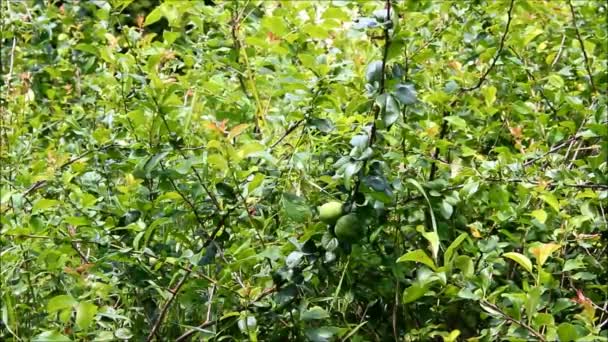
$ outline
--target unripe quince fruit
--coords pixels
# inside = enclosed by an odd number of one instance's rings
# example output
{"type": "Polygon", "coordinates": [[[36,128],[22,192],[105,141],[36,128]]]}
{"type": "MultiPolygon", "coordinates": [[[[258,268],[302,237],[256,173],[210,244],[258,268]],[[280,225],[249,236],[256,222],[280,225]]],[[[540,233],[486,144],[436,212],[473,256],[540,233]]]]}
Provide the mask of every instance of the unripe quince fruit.
{"type": "Polygon", "coordinates": [[[331,201],[324,204],[318,208],[320,220],[328,224],[334,224],[342,216],[343,212],[343,203],[335,201],[331,201]]]}
{"type": "Polygon", "coordinates": [[[362,239],[365,233],[365,226],[362,219],[360,218],[354,213],[350,213],[339,218],[335,226],[335,235],[339,240],[348,242],[355,243],[362,239]]]}

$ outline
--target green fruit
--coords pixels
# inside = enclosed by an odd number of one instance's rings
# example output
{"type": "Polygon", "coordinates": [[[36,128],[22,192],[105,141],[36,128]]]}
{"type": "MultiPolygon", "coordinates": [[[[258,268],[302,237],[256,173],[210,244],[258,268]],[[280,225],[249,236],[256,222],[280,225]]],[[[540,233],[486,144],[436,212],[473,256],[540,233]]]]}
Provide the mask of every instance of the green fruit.
{"type": "Polygon", "coordinates": [[[365,226],[362,219],[355,214],[351,213],[343,216],[336,221],[335,230],[335,234],[339,240],[348,242],[355,243],[362,239],[365,233],[365,226]]]}
{"type": "Polygon", "coordinates": [[[333,224],[342,216],[343,212],[343,203],[335,201],[331,201],[322,205],[318,208],[320,220],[328,224],[333,224]]]}

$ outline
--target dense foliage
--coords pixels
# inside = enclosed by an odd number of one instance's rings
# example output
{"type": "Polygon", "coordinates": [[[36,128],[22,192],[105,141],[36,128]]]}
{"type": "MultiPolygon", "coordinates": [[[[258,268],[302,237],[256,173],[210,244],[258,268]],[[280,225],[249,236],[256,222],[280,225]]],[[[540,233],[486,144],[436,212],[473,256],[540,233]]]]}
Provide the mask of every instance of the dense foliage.
{"type": "Polygon", "coordinates": [[[476,1],[158,1],[128,0],[66,1],[2,1],[1,218],[1,339],[5,341],[216,340],[388,341],[608,340],[608,221],[607,6],[601,1],[480,0],[476,1]]]}

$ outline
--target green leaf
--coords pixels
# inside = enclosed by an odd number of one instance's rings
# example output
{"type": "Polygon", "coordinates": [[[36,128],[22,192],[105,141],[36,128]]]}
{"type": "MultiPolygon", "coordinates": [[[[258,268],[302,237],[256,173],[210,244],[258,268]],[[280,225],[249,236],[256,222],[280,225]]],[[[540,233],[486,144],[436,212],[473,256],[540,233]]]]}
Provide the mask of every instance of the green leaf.
{"type": "Polygon", "coordinates": [[[381,116],[385,127],[390,127],[399,117],[400,112],[399,111],[399,107],[397,102],[391,94],[383,93],[376,98],[376,103],[380,108],[381,112],[381,116]]]}
{"type": "Polygon", "coordinates": [[[443,119],[446,120],[453,127],[460,130],[464,130],[467,128],[467,124],[465,120],[457,116],[447,116],[443,119]]]}
{"type": "Polygon", "coordinates": [[[262,23],[262,27],[278,36],[283,36],[288,33],[288,29],[283,18],[276,16],[264,16],[261,22],[262,23]]]}
{"type": "Polygon", "coordinates": [[[403,303],[405,304],[413,302],[425,295],[429,288],[425,285],[414,283],[414,284],[405,289],[403,293],[403,303]]]}
{"type": "Polygon", "coordinates": [[[287,216],[287,217],[296,222],[302,223],[308,221],[312,217],[312,213],[310,207],[305,201],[305,200],[295,194],[285,193],[282,198],[283,209],[287,216]]]}
{"type": "Polygon", "coordinates": [[[381,80],[382,74],[383,62],[380,60],[375,60],[377,61],[372,61],[368,66],[366,72],[366,79],[368,83],[378,82],[381,80]]]}
{"type": "Polygon", "coordinates": [[[333,337],[338,333],[339,333],[340,329],[336,327],[330,327],[324,326],[326,327],[312,328],[307,328],[304,332],[307,339],[313,342],[325,342],[334,341],[333,337]]]}
{"type": "Polygon", "coordinates": [[[159,5],[158,7],[154,8],[146,17],[145,21],[144,22],[144,26],[148,26],[155,23],[156,22],[161,19],[162,15],[161,9],[159,5]]]}
{"type": "Polygon", "coordinates": [[[61,310],[65,309],[70,308],[78,304],[78,303],[72,296],[68,295],[59,295],[50,299],[47,305],[47,310],[51,313],[61,310]]]}
{"type": "MultiPolygon", "coordinates": [[[[428,197],[426,193],[422,187],[415,179],[410,178],[405,181],[413,185],[423,196],[428,204],[429,212],[431,219],[433,230],[437,235],[437,225],[433,210],[432,211],[432,206],[428,197]]],[[[436,261],[438,256],[434,253],[433,257],[436,261]]]]}
{"type": "Polygon", "coordinates": [[[523,47],[526,47],[533,39],[545,31],[542,29],[536,26],[527,26],[523,33],[523,39],[524,37],[523,43],[523,47]]]}
{"type": "Polygon", "coordinates": [[[560,341],[577,341],[583,336],[579,335],[579,334],[577,329],[575,325],[568,323],[562,323],[557,327],[557,331],[560,341]]]}
{"type": "Polygon", "coordinates": [[[155,155],[150,158],[146,163],[144,167],[144,171],[147,177],[151,176],[151,172],[155,170],[158,166],[161,160],[165,158],[168,154],[168,152],[163,152],[155,155]]]}
{"type": "Polygon", "coordinates": [[[440,212],[445,219],[450,219],[453,213],[453,208],[451,204],[445,200],[444,199],[441,203],[440,208],[440,212]]]}
{"type": "Polygon", "coordinates": [[[97,312],[98,308],[96,305],[90,302],[81,302],[77,305],[76,312],[76,324],[82,329],[87,329],[91,324],[97,312]]]}
{"type": "Polygon", "coordinates": [[[567,259],[565,263],[562,272],[568,272],[572,270],[583,268],[587,267],[586,266],[585,262],[583,261],[583,257],[580,255],[575,258],[577,259],[567,259]]]}
{"type": "Polygon", "coordinates": [[[422,234],[424,238],[428,241],[429,241],[431,247],[432,255],[436,256],[438,254],[439,248],[439,237],[437,233],[435,232],[424,232],[423,230],[422,234]]]}
{"type": "Polygon", "coordinates": [[[32,212],[35,213],[42,211],[43,211],[52,207],[58,206],[61,202],[57,200],[47,199],[41,198],[35,202],[32,208],[32,212]]]}
{"type": "Polygon", "coordinates": [[[405,84],[397,84],[395,90],[394,95],[401,104],[406,105],[410,105],[416,103],[417,99],[417,94],[415,90],[413,85],[405,84]]]}
{"type": "Polygon", "coordinates": [[[398,263],[401,262],[411,261],[415,262],[419,262],[424,264],[428,266],[432,269],[436,271],[438,269],[437,268],[434,262],[422,249],[417,249],[419,250],[412,251],[405,254],[398,258],[396,262],[398,263]]]}
{"type": "Polygon", "coordinates": [[[258,142],[247,142],[249,143],[243,145],[238,151],[238,153],[239,157],[243,158],[247,158],[259,152],[261,152],[265,150],[265,146],[261,144],[258,142]]]}
{"type": "Polygon", "coordinates": [[[453,254],[463,241],[467,238],[468,234],[466,233],[462,233],[449,245],[444,254],[444,266],[446,266],[450,264],[451,263],[453,254]]]}
{"type": "Polygon", "coordinates": [[[540,198],[552,207],[555,211],[555,212],[559,213],[560,209],[560,205],[558,201],[554,195],[550,193],[545,193],[547,194],[540,195],[540,198]]]}
{"type": "Polygon", "coordinates": [[[532,318],[536,313],[537,307],[541,300],[541,296],[544,290],[540,287],[534,287],[527,292],[527,299],[525,303],[526,314],[528,318],[528,322],[530,322],[532,318]]]}
{"type": "Polygon", "coordinates": [[[496,90],[496,88],[492,86],[487,86],[489,87],[484,87],[481,91],[484,97],[486,105],[487,106],[489,107],[493,105],[496,99],[497,88],[496,90]]]}
{"type": "Polygon", "coordinates": [[[443,337],[443,341],[446,342],[453,342],[457,341],[458,336],[461,334],[461,331],[457,329],[453,330],[448,334],[449,335],[443,337]]]}
{"type": "Polygon", "coordinates": [[[454,259],[454,266],[462,271],[466,278],[474,275],[474,265],[472,260],[471,257],[464,255],[460,255],[455,258],[454,259]]]}
{"type": "Polygon", "coordinates": [[[515,252],[508,252],[503,254],[503,258],[504,257],[508,258],[516,262],[529,272],[532,273],[533,269],[532,268],[532,263],[529,258],[522,254],[515,252]]]}
{"type": "Polygon", "coordinates": [[[132,332],[127,328],[120,328],[116,330],[114,334],[116,338],[120,339],[127,340],[131,339],[133,336],[132,332]]]}
{"type": "Polygon", "coordinates": [[[545,223],[547,218],[547,214],[544,210],[540,209],[536,210],[534,210],[531,214],[532,217],[536,218],[536,220],[543,224],[545,223]]]}
{"type": "Polygon", "coordinates": [[[47,331],[35,336],[32,340],[32,342],[68,342],[73,341],[68,337],[63,335],[56,331],[47,331]]]}
{"type": "Polygon", "coordinates": [[[303,312],[300,316],[300,318],[304,321],[325,319],[329,317],[329,314],[322,308],[318,306],[315,306],[303,312]]]}

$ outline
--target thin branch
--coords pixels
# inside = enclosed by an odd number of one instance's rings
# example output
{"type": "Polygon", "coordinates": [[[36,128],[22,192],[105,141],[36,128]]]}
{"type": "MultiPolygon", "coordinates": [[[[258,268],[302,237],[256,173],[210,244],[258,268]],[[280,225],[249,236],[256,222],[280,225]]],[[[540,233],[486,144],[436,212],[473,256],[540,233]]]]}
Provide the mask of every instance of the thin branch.
{"type": "MultiPolygon", "coordinates": [[[[545,101],[548,106],[555,115],[557,115],[557,111],[555,107],[553,106],[551,102],[545,94],[543,88],[544,87],[538,87],[539,92],[541,96],[545,101]]],[[[536,79],[534,75],[528,70],[526,66],[524,66],[524,70],[530,78],[532,81],[536,82],[536,79]]],[[[525,63],[525,60],[518,54],[516,50],[511,47],[510,49],[522,63],[525,63]]]]}
{"type": "MultiPolygon", "coordinates": [[[[197,221],[201,227],[204,227],[204,222],[202,218],[199,214],[195,206],[185,195],[177,186],[171,176],[168,176],[167,178],[172,186],[173,188],[188,205],[193,213],[197,221]]],[[[160,162],[160,164],[161,168],[164,172],[166,169],[162,162],[160,162]]]]}
{"type": "Polygon", "coordinates": [[[512,322],[517,324],[523,328],[527,330],[540,341],[544,342],[546,341],[545,337],[533,328],[527,324],[510,316],[503,311],[496,305],[486,300],[482,299],[480,302],[489,307],[493,310],[497,312],[505,319],[512,322]]]}
{"type": "MultiPolygon", "coordinates": [[[[177,342],[185,341],[187,339],[192,335],[198,331],[204,328],[217,324],[221,320],[214,320],[212,321],[207,321],[196,327],[187,331],[175,340],[177,342]]],[[[272,286],[274,287],[268,288],[261,293],[255,298],[248,303],[248,304],[241,307],[234,311],[243,311],[249,308],[255,303],[259,301],[265,297],[277,291],[277,286],[272,286]]]]}
{"type": "MultiPolygon", "coordinates": [[[[511,0],[508,12],[507,24],[501,38],[499,47],[494,57],[490,66],[480,78],[475,86],[468,88],[461,88],[457,95],[455,100],[451,102],[447,108],[452,108],[463,93],[477,89],[482,85],[500,57],[504,48],[504,46],[509,30],[510,24],[512,20],[512,13],[515,0],[511,0]]],[[[447,124],[446,117],[449,116],[449,112],[446,108],[443,113],[441,129],[440,130],[439,140],[444,139],[447,133],[447,124]]],[[[433,161],[429,175],[429,181],[433,180],[438,167],[433,161]]],[[[437,159],[439,153],[439,149],[437,146],[433,153],[432,159],[437,159]]]]}
{"type": "Polygon", "coordinates": [[[483,83],[486,79],[489,74],[495,66],[497,61],[500,57],[504,48],[505,41],[508,34],[510,25],[512,20],[512,13],[514,6],[515,0],[511,0],[510,5],[508,10],[508,14],[507,23],[503,34],[500,41],[499,47],[489,67],[480,78],[475,86],[468,88],[462,89],[465,91],[471,91],[480,88],[483,83]]]}
{"type": "MultiPolygon", "coordinates": [[[[189,268],[179,281],[177,285],[171,290],[171,295],[162,307],[157,319],[153,325],[149,334],[146,340],[148,342],[152,341],[153,338],[159,329],[169,308],[177,296],[180,290],[183,286],[193,271],[193,269],[189,268]]],[[[224,225],[230,213],[230,211],[222,216],[217,225],[215,230],[208,237],[203,245],[201,249],[206,248],[210,243],[214,241],[215,237],[224,225]]]]}
{"type": "Polygon", "coordinates": [[[277,145],[281,143],[281,141],[289,135],[299,127],[305,120],[306,119],[301,119],[294,124],[290,126],[280,138],[274,143],[270,146],[270,149],[274,149],[277,145]]]}
{"type": "Polygon", "coordinates": [[[531,159],[527,161],[522,165],[527,166],[534,164],[537,161],[544,158],[549,155],[555,152],[568,145],[572,142],[578,139],[577,137],[571,137],[562,143],[553,147],[548,151],[542,155],[538,157],[531,159]]]}
{"type": "Polygon", "coordinates": [[[59,169],[63,169],[77,161],[81,159],[94,152],[97,152],[102,151],[111,147],[116,146],[116,144],[112,143],[110,143],[93,150],[89,150],[83,153],[78,156],[73,158],[62,164],[59,168],[59,169]]]}
{"type": "MultiPolygon", "coordinates": [[[[386,0],[386,21],[384,24],[384,39],[385,41],[383,55],[379,88],[379,93],[383,94],[385,90],[385,74],[389,48],[390,44],[390,24],[392,24],[391,19],[391,0],[386,0]]],[[[374,104],[373,107],[373,115],[374,119],[372,123],[371,130],[368,142],[368,147],[372,147],[375,140],[377,131],[376,122],[381,111],[379,106],[374,104]]],[[[363,173],[366,167],[368,159],[365,159],[361,168],[350,198],[350,200],[354,201],[355,196],[359,189],[362,179],[363,173]]]]}
{"type": "Polygon", "coordinates": [[[566,38],[566,34],[563,34],[559,49],[554,59],[551,64],[551,67],[552,69],[560,58],[562,54],[564,45],[566,38]]]}
{"type": "Polygon", "coordinates": [[[9,64],[9,70],[5,77],[6,77],[7,91],[7,93],[10,93],[11,89],[10,90],[13,71],[14,63],[14,58],[16,46],[16,37],[13,37],[11,50],[9,64]]]}
{"type": "MultiPolygon", "coordinates": [[[[254,133],[258,134],[261,133],[259,122],[259,116],[262,112],[262,107],[250,67],[247,57],[247,53],[246,50],[244,55],[245,63],[245,67],[252,89],[251,94],[247,89],[243,75],[237,72],[237,76],[242,91],[249,100],[255,101],[256,105],[256,113],[254,113],[254,133]]],[[[241,17],[247,7],[244,7],[242,13],[233,13],[233,17],[231,21],[231,33],[233,40],[236,54],[235,60],[236,64],[240,64],[240,57],[242,48],[242,44],[238,34],[241,21],[245,19],[249,14],[243,18],[241,17]]]]}
{"type": "MultiPolygon", "coordinates": [[[[203,181],[202,178],[194,166],[189,167],[192,171],[207,195],[211,200],[218,211],[221,211],[221,206],[215,195],[211,192],[207,186],[203,181]]],[[[164,125],[168,133],[171,133],[172,131],[165,117],[160,105],[157,100],[155,96],[150,96],[150,97],[154,103],[157,112],[161,118],[164,125]]],[[[134,50],[131,44],[128,36],[123,32],[124,38],[130,50],[134,50]]],[[[144,75],[146,74],[140,64],[135,64],[141,74],[144,75]]],[[[184,159],[187,159],[185,154],[180,148],[175,148],[184,159]]]]}
{"type": "Polygon", "coordinates": [[[571,0],[568,1],[572,17],[573,26],[574,26],[577,38],[581,47],[585,63],[585,67],[589,78],[589,82],[592,90],[595,94],[596,88],[593,79],[588,56],[585,48],[584,43],[579,30],[576,20],[576,16],[574,8],[571,0]]]}
{"type": "Polygon", "coordinates": [[[185,273],[180,280],[176,286],[176,287],[171,290],[170,289],[171,295],[167,301],[163,306],[156,321],[153,326],[146,340],[148,342],[152,341],[153,338],[160,327],[165,316],[170,306],[177,296],[178,293],[185,283],[192,271],[190,270],[185,273]]]}
{"type": "MultiPolygon", "coordinates": [[[[306,119],[301,119],[294,124],[290,126],[278,140],[270,146],[270,149],[274,149],[277,145],[295,130],[303,123],[306,122],[306,119]]],[[[316,101],[321,92],[323,88],[321,80],[317,86],[317,89],[314,93],[312,97],[310,106],[308,109],[305,117],[312,115],[316,107],[316,101]]]]}

